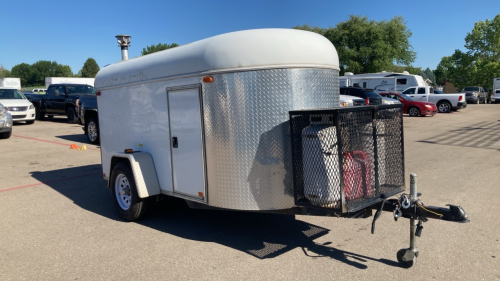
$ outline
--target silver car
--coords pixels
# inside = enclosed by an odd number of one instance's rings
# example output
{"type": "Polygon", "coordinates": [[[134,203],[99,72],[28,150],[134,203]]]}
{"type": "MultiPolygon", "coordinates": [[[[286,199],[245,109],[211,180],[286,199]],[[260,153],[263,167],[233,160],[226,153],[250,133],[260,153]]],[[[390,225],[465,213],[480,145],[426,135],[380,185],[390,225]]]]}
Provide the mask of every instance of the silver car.
{"type": "Polygon", "coordinates": [[[357,106],[366,105],[366,101],[363,99],[355,96],[345,95],[340,95],[339,98],[339,106],[342,107],[357,106]]]}
{"type": "Polygon", "coordinates": [[[11,137],[12,131],[13,122],[11,114],[6,110],[4,106],[0,103],[0,139],[7,139],[11,137]]]}

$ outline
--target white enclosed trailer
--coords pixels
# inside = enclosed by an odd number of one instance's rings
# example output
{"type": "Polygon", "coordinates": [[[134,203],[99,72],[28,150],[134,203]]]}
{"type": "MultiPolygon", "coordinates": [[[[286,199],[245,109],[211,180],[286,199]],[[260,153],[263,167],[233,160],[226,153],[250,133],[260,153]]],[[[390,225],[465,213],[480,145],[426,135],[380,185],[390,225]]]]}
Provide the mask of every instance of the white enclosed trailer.
{"type": "Polygon", "coordinates": [[[45,77],[45,88],[48,89],[49,85],[52,84],[70,84],[68,83],[81,84],[90,85],[94,86],[94,84],[95,78],[91,78],[71,77],[45,77]]]}
{"type": "Polygon", "coordinates": [[[0,87],[7,87],[14,88],[20,90],[21,88],[21,83],[20,78],[6,77],[2,77],[4,78],[0,78],[0,87]]]}
{"type": "Polygon", "coordinates": [[[171,195],[215,207],[242,210],[270,210],[290,208],[294,206],[293,188],[286,180],[291,168],[285,159],[290,156],[289,139],[283,139],[283,130],[287,130],[288,110],[334,107],[339,105],[338,71],[339,67],[337,52],[331,42],[322,36],[311,32],[282,29],[265,29],[228,33],[178,47],[110,65],[101,69],[96,77],[96,87],[99,112],[103,174],[106,179],[110,178],[115,164],[122,158],[130,160],[141,198],[159,194],[171,195]],[[125,148],[142,153],[124,154],[125,148]]]}
{"type": "MultiPolygon", "coordinates": [[[[448,209],[422,205],[417,199],[416,174],[411,178],[411,195],[403,195],[397,199],[385,199],[405,190],[404,174],[402,105],[361,106],[339,109],[339,60],[334,46],[323,36],[307,31],[280,29],[263,29],[228,33],[189,44],[110,65],[101,69],[96,77],[95,85],[99,112],[99,123],[103,177],[107,179],[115,207],[124,219],[137,220],[143,213],[149,197],[164,195],[182,198],[192,207],[354,217],[369,217],[373,208],[377,209],[373,224],[382,211],[391,211],[396,219],[402,216],[411,219],[411,246],[398,252],[398,259],[406,268],[414,264],[418,251],[414,244],[425,217],[464,222],[469,220],[462,208],[453,205],[448,209]]],[[[127,36],[117,36],[122,48],[128,47],[127,36]]]]}

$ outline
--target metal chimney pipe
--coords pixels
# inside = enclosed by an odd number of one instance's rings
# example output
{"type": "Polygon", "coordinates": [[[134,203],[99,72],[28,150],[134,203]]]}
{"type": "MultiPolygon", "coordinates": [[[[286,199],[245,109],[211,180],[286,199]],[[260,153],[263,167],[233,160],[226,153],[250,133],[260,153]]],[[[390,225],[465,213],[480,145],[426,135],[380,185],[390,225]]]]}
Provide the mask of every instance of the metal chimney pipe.
{"type": "Polygon", "coordinates": [[[115,36],[119,45],[121,48],[122,60],[128,60],[128,47],[130,44],[130,40],[131,36],[127,35],[118,35],[116,36],[115,36]]]}

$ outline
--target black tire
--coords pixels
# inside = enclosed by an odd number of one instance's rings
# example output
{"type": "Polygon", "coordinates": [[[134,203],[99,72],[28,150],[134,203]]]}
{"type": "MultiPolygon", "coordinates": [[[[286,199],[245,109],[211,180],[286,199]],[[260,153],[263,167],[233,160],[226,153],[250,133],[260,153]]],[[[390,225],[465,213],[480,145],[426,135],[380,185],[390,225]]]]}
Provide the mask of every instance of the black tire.
{"type": "Polygon", "coordinates": [[[69,107],[67,110],[67,117],[68,121],[70,124],[74,124],[77,123],[77,118],[75,110],[73,107],[69,107]]]}
{"type": "Polygon", "coordinates": [[[91,117],[86,120],[85,129],[85,133],[88,139],[91,144],[97,144],[100,142],[99,129],[99,125],[97,120],[95,117],[91,117]]]}
{"type": "Polygon", "coordinates": [[[136,187],[133,175],[128,165],[122,162],[120,162],[114,166],[111,176],[110,188],[113,202],[113,204],[121,217],[126,220],[133,221],[140,219],[145,214],[148,204],[147,198],[139,198],[136,187]]]}
{"type": "Polygon", "coordinates": [[[45,118],[45,113],[42,113],[37,105],[36,107],[35,105],[35,112],[36,110],[35,119],[38,120],[43,121],[45,118]]]}
{"type": "Polygon", "coordinates": [[[448,113],[450,112],[452,107],[450,103],[445,101],[444,101],[437,103],[438,112],[441,113],[448,113]]]}
{"type": "Polygon", "coordinates": [[[29,121],[25,121],[27,125],[28,124],[34,124],[35,122],[35,120],[31,120],[29,121]]]}
{"type": "Polygon", "coordinates": [[[12,129],[11,131],[2,133],[0,133],[0,139],[6,139],[10,138],[12,134],[12,129]]]}
{"type": "Polygon", "coordinates": [[[397,259],[401,266],[405,268],[410,268],[416,264],[418,255],[418,252],[416,253],[413,252],[408,249],[402,249],[397,252],[397,259]]]}
{"type": "Polygon", "coordinates": [[[416,117],[420,115],[420,111],[419,108],[415,107],[410,107],[408,110],[408,112],[409,116],[414,117],[416,117]]]}

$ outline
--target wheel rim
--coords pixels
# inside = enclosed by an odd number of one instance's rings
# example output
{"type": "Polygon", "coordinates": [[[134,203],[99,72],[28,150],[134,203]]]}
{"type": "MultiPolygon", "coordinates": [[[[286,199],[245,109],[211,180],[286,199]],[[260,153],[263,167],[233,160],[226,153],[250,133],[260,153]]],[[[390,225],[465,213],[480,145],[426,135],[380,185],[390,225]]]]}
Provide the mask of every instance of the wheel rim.
{"type": "Polygon", "coordinates": [[[68,112],[68,119],[70,120],[74,120],[74,117],[73,110],[70,109],[68,112]]]}
{"type": "Polygon", "coordinates": [[[412,116],[414,116],[418,115],[418,110],[415,108],[411,108],[410,111],[409,115],[412,116]]]}
{"type": "Polygon", "coordinates": [[[117,200],[117,202],[121,209],[126,210],[130,209],[131,201],[131,187],[128,179],[124,174],[120,174],[116,177],[115,186],[115,196],[117,200]]]}
{"type": "Polygon", "coordinates": [[[95,123],[91,121],[92,122],[89,122],[87,130],[88,131],[87,133],[90,140],[90,141],[95,142],[97,139],[97,128],[95,123]]]}
{"type": "Polygon", "coordinates": [[[448,112],[449,108],[448,104],[444,103],[442,104],[440,104],[439,107],[439,111],[442,112],[448,112]]]}

